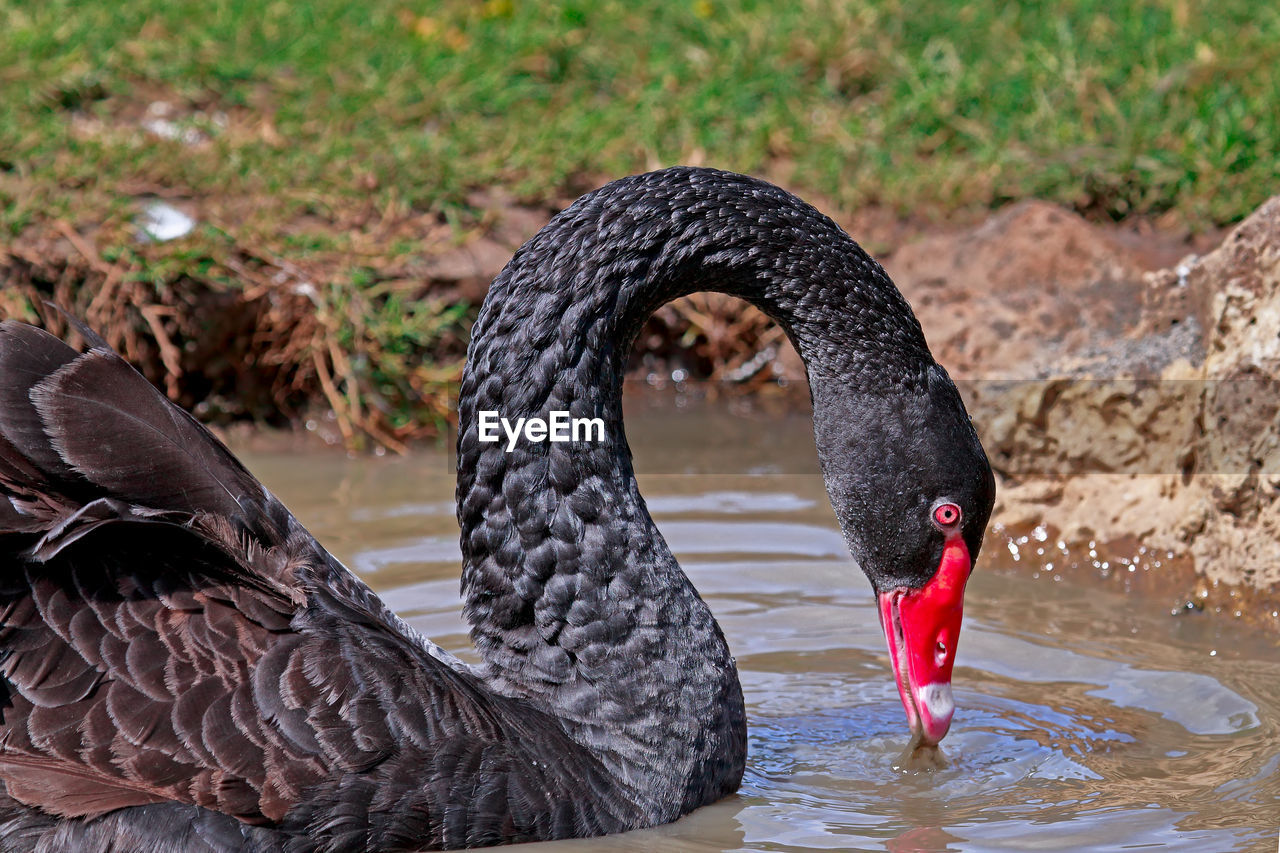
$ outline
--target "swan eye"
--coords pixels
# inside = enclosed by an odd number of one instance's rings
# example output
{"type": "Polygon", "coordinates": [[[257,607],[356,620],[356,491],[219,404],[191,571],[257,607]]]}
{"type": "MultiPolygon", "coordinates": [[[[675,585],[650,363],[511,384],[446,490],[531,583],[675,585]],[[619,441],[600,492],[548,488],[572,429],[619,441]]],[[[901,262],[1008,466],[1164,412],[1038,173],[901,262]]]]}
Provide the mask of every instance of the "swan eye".
{"type": "Polygon", "coordinates": [[[942,528],[952,528],[959,524],[962,515],[960,507],[953,503],[948,502],[941,504],[934,509],[933,514],[933,518],[936,524],[942,528]]]}

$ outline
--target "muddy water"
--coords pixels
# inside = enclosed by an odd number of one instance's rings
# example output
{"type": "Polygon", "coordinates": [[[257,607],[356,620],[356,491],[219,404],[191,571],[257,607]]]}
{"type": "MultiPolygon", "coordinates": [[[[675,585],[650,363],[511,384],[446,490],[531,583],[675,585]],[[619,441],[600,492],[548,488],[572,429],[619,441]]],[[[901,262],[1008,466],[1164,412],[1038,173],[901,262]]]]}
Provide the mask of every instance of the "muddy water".
{"type": "MultiPolygon", "coordinates": [[[[1016,564],[1005,542],[989,540],[970,588],[955,677],[958,710],[944,749],[951,766],[941,771],[911,772],[897,766],[907,739],[904,714],[893,685],[869,587],[848,556],[821,488],[806,419],[742,415],[715,406],[678,411],[632,403],[628,427],[649,508],[722,624],[739,662],[751,724],[749,766],[740,794],[667,827],[606,839],[543,845],[546,851],[881,850],[896,851],[1095,850],[1276,851],[1280,816],[1280,651],[1275,640],[1213,613],[1170,616],[1170,595],[1133,596],[1034,569],[1050,558],[1023,546],[1016,564]]],[[[315,533],[421,631],[464,657],[470,657],[457,593],[458,553],[452,506],[453,475],[446,455],[420,452],[407,459],[351,459],[324,453],[247,454],[247,461],[315,533]]]]}

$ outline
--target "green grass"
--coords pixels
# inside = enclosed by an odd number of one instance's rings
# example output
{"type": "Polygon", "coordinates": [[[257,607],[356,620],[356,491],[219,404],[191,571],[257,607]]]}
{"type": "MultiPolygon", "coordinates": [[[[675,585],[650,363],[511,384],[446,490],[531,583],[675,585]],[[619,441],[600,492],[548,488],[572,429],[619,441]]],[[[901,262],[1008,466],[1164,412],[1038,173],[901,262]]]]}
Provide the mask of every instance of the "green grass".
{"type": "MultiPolygon", "coordinates": [[[[1056,201],[1097,218],[1158,216],[1200,230],[1239,220],[1280,187],[1280,5],[1247,0],[1021,3],[1004,0],[799,0],[789,3],[748,0],[573,0],[566,2],[375,0],[136,0],[116,2],[0,0],[0,268],[6,243],[38,246],[74,227],[100,258],[157,295],[185,280],[223,289],[242,287],[244,268],[309,278],[336,388],[387,431],[410,435],[414,394],[432,396],[455,372],[466,307],[420,302],[419,262],[485,222],[471,192],[489,186],[529,203],[552,204],[613,176],[690,160],[780,178],[795,190],[849,211],[874,204],[894,215],[933,218],[972,213],[1030,196],[1056,201]],[[134,225],[142,198],[159,195],[195,203],[202,227],[172,244],[140,243],[134,225]],[[162,139],[143,125],[158,116],[195,142],[162,139]],[[334,342],[358,354],[346,364],[326,347],[334,342]],[[169,114],[148,114],[161,101],[169,114]]],[[[313,352],[296,352],[294,387],[317,388],[307,373],[313,352]]]]}
{"type": "MultiPolygon", "coordinates": [[[[1033,195],[1112,217],[1170,211],[1194,227],[1235,221],[1280,187],[1280,7],[1251,0],[1042,4],[946,0],[776,3],[741,0],[678,2],[411,2],[154,0],[114,3],[0,0],[0,168],[5,176],[0,226],[11,235],[49,215],[104,220],[126,216],[130,196],[154,187],[190,196],[256,199],[237,226],[270,236],[274,223],[302,218],[336,219],[353,206],[439,212],[463,202],[469,189],[497,184],[528,200],[546,200],[599,178],[692,159],[752,173],[785,170],[791,184],[847,208],[878,203],[902,212],[982,207],[1033,195]],[[198,129],[212,140],[197,147],[156,139],[139,128],[140,113],[156,98],[174,103],[180,125],[198,129]]],[[[308,237],[293,235],[295,251],[306,251],[308,237]]]]}

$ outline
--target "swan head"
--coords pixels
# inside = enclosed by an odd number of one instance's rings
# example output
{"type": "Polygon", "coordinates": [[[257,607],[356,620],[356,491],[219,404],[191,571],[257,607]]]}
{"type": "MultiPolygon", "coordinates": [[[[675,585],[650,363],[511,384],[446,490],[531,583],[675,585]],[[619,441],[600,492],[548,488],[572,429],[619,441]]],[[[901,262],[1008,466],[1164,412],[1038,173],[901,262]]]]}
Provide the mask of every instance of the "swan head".
{"type": "Polygon", "coordinates": [[[923,744],[937,744],[948,731],[954,710],[951,678],[962,617],[964,588],[980,549],[995,497],[994,475],[958,392],[943,368],[931,362],[893,376],[838,378],[811,377],[817,445],[827,489],[850,551],[873,585],[896,680],[910,727],[923,744]]]}

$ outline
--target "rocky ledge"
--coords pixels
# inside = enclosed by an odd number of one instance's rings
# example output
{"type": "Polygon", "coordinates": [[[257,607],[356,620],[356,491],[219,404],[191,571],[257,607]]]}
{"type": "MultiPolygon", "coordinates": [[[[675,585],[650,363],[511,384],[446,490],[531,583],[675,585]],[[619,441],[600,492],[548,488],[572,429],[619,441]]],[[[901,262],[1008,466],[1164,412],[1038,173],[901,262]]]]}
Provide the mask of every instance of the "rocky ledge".
{"type": "Polygon", "coordinates": [[[914,304],[938,356],[960,380],[1002,483],[995,518],[1010,536],[1040,528],[1072,547],[1140,542],[1144,551],[1168,552],[1193,566],[1197,577],[1182,581],[1185,606],[1229,610],[1280,629],[1280,290],[1280,195],[1227,234],[1219,245],[1173,258],[1194,245],[1093,225],[1069,212],[1039,203],[1020,204],[970,232],[926,238],[889,256],[886,266],[914,304]]]}

